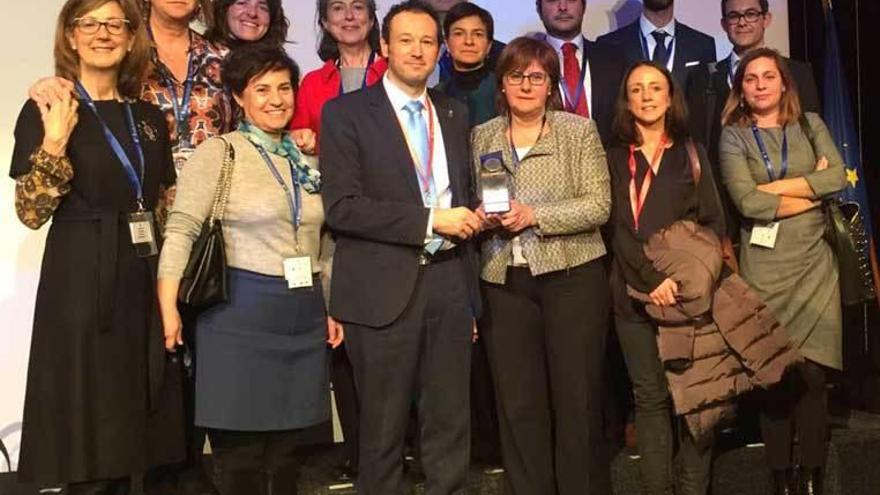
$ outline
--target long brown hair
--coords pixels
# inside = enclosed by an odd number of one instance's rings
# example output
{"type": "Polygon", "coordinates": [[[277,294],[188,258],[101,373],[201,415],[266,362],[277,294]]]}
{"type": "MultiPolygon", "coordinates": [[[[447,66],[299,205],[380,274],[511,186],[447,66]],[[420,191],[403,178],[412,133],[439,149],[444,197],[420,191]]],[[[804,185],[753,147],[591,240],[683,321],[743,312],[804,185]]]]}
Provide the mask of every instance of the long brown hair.
{"type": "Polygon", "coordinates": [[[510,109],[503,91],[503,82],[506,75],[511,72],[526,69],[531,62],[536,61],[547,74],[548,78],[545,84],[549,85],[551,91],[545,104],[545,111],[558,110],[562,109],[562,100],[557,89],[560,81],[560,72],[559,59],[557,53],[546,41],[526,36],[515,38],[508,44],[501,53],[496,64],[496,77],[498,82],[496,92],[496,107],[500,115],[508,115],[510,109]]]}
{"type": "Polygon", "coordinates": [[[722,125],[749,126],[754,120],[752,111],[745,99],[742,90],[745,72],[749,64],[760,58],[768,58],[773,60],[781,76],[783,87],[782,97],[779,103],[780,111],[778,125],[785,125],[796,121],[803,115],[797,86],[787,62],[776,50],[768,48],[758,48],[747,53],[742,59],[734,76],[731,90],[722,113],[722,125]]]}
{"type": "Polygon", "coordinates": [[[631,65],[621,83],[615,104],[615,110],[612,128],[620,144],[629,145],[642,145],[643,139],[636,126],[635,118],[629,108],[628,101],[628,82],[634,71],[642,67],[650,67],[663,74],[668,84],[670,99],[670,105],[664,117],[665,134],[674,142],[681,142],[689,138],[687,107],[681,90],[669,71],[664,67],[650,61],[640,61],[631,65]]]}
{"type": "Polygon", "coordinates": [[[54,47],[55,75],[71,80],[79,80],[80,70],[79,56],[71,46],[68,38],[75,28],[74,20],[113,1],[120,6],[129,23],[128,28],[133,40],[131,49],[124,57],[118,71],[118,80],[117,87],[121,95],[131,98],[139,98],[141,90],[141,82],[150,57],[150,46],[142,18],[135,0],[68,0],[62,8],[57,21],[54,47]]]}

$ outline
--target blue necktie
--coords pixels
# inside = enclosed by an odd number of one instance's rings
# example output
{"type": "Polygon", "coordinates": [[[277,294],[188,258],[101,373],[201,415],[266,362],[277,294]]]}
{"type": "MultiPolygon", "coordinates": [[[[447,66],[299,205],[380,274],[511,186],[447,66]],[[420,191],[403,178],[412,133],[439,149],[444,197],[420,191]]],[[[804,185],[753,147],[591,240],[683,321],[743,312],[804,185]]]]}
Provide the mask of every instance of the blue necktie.
{"type": "Polygon", "coordinates": [[[656,42],[656,46],[653,54],[652,61],[663,67],[667,65],[669,55],[665,40],[668,35],[665,31],[657,30],[651,33],[656,42]]]}
{"type": "Polygon", "coordinates": [[[422,195],[426,205],[433,206],[436,199],[434,192],[434,181],[432,176],[427,177],[427,184],[422,182],[422,178],[428,174],[427,165],[429,160],[428,137],[428,131],[425,119],[422,113],[424,106],[420,101],[411,101],[403,108],[408,112],[407,127],[407,136],[415,154],[417,159],[416,167],[419,171],[419,184],[422,195]]]}

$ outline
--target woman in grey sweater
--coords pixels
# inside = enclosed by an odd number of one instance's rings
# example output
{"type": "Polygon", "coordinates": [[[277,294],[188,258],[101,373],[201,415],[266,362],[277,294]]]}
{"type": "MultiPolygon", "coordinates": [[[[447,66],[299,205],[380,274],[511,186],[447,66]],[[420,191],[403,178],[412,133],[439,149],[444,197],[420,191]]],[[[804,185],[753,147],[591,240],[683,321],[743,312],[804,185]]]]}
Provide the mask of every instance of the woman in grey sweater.
{"type": "Polygon", "coordinates": [[[245,114],[238,131],[207,141],[197,149],[178,178],[178,192],[168,220],[159,269],[159,296],[168,350],[181,343],[181,321],[177,306],[177,292],[194,242],[211,209],[227,145],[233,148],[235,159],[228,202],[222,221],[228,267],[229,301],[202,311],[197,320],[196,425],[208,428],[215,464],[216,481],[221,494],[262,493],[268,483],[279,493],[295,493],[297,473],[294,451],[297,430],[328,420],[330,411],[326,343],[337,346],[342,342],[342,328],[326,315],[320,275],[327,250],[322,245],[323,210],[320,195],[320,173],[307,162],[285,130],[293,113],[298,67],[281,49],[265,46],[245,46],[230,54],[223,66],[223,79],[245,114]]]}
{"type": "Polygon", "coordinates": [[[759,49],[749,53],[741,62],[723,116],[724,127],[720,144],[720,156],[723,179],[732,200],[742,216],[740,259],[741,274],[774,312],[806,360],[788,374],[781,384],[768,391],[761,418],[762,430],[770,466],[774,473],[776,494],[795,493],[792,464],[793,431],[797,431],[800,447],[800,493],[820,493],[827,446],[825,368],[842,369],[842,322],[837,263],[831,248],[824,238],[825,218],[820,207],[822,199],[843,189],[846,183],[842,159],[824,123],[817,114],[802,114],[796,86],[784,59],[774,50],[759,49]]]}

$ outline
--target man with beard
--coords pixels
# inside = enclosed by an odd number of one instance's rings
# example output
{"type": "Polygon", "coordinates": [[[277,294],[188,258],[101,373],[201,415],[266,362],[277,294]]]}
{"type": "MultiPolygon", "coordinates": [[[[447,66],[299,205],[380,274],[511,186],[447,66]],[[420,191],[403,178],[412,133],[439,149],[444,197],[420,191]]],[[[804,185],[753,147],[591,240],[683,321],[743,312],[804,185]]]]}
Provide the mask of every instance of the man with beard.
{"type": "Polygon", "coordinates": [[[469,380],[473,322],[480,312],[476,253],[471,239],[482,228],[472,181],[467,107],[443,94],[425,88],[438,57],[441,26],[433,8],[418,0],[408,0],[391,7],[383,21],[381,47],[389,66],[380,84],[331,99],[323,109],[320,155],[323,200],[326,223],[336,236],[329,313],[345,324],[345,338],[360,398],[358,494],[365,495],[403,494],[403,445],[410,409],[415,400],[418,416],[421,461],[426,477],[426,495],[459,495],[466,492],[469,461],[469,380]]]}
{"type": "MultiPolygon", "coordinates": [[[[751,50],[765,46],[765,33],[772,21],[768,0],[721,0],[722,17],[720,23],[734,47],[730,55],[716,64],[708,64],[693,72],[688,82],[686,91],[691,131],[692,136],[705,144],[715,177],[721,177],[718,152],[721,130],[721,115],[729,94],[733,78],[742,57],[751,50]]],[[[787,59],[800,97],[802,111],[820,113],[821,107],[811,66],[803,62],[787,59]]],[[[725,213],[728,237],[736,245],[740,229],[739,213],[733,205],[725,187],[718,187],[725,213]]]]}
{"type": "Polygon", "coordinates": [[[716,61],[715,43],[713,38],[674,19],[674,0],[643,0],[643,12],[639,19],[619,29],[598,38],[596,42],[616,45],[621,49],[630,61],[649,60],[667,68],[682,88],[686,83],[688,74],[702,64],[707,64],[716,61]]]}
{"type": "Polygon", "coordinates": [[[596,122],[603,144],[607,147],[611,138],[611,125],[614,109],[614,103],[625,68],[625,58],[616,46],[600,45],[587,39],[582,33],[582,28],[586,0],[536,0],[536,9],[547,32],[535,35],[550,44],[557,52],[562,70],[560,89],[565,110],[592,119],[596,122]]]}

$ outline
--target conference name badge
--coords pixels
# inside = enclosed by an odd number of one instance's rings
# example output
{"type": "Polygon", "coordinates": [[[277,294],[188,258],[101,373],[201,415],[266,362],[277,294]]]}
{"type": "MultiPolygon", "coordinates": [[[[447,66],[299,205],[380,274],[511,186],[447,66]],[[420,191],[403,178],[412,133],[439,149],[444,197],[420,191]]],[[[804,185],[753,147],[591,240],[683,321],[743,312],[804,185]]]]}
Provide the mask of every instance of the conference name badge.
{"type": "Polygon", "coordinates": [[[153,213],[149,211],[141,211],[128,214],[128,223],[132,242],[136,252],[139,257],[149,257],[158,254],[158,247],[156,239],[155,226],[153,213]]]}
{"type": "Polygon", "coordinates": [[[775,248],[777,238],[780,224],[777,221],[764,224],[755,224],[752,229],[750,241],[750,244],[771,249],[775,248]]]}
{"type": "Polygon", "coordinates": [[[283,268],[284,276],[288,284],[288,288],[292,289],[312,287],[313,281],[311,258],[307,256],[290,257],[283,260],[283,268]]]}

